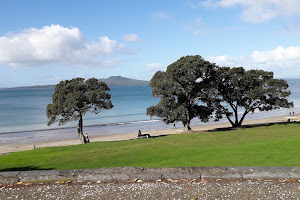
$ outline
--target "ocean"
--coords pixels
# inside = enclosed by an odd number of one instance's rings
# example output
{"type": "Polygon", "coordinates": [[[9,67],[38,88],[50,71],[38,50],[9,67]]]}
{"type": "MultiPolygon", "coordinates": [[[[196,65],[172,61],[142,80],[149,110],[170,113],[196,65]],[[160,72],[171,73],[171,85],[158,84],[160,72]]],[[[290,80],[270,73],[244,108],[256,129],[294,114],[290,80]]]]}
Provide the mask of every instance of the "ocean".
{"type": "MultiPolygon", "coordinates": [[[[24,88],[18,89],[0,89],[0,144],[32,143],[50,140],[57,140],[77,137],[77,129],[76,131],[77,122],[73,121],[63,126],[59,126],[55,124],[48,127],[47,124],[48,120],[46,116],[46,108],[48,104],[52,102],[52,96],[54,89],[47,88],[41,89],[24,88]]],[[[147,85],[139,85],[137,86],[110,86],[111,100],[114,105],[113,109],[109,110],[103,110],[99,115],[88,113],[83,117],[84,132],[88,132],[90,136],[94,136],[135,132],[139,130],[146,131],[172,128],[172,125],[167,125],[157,118],[151,118],[146,115],[146,108],[159,102],[159,99],[152,98],[152,89],[147,85]]],[[[276,116],[287,115],[291,112],[300,113],[300,79],[290,79],[288,82],[292,93],[288,100],[294,101],[294,108],[290,109],[282,109],[266,112],[257,112],[247,115],[246,119],[268,118],[276,116]]],[[[204,124],[195,118],[190,125],[199,125],[204,124]]],[[[182,127],[181,123],[177,123],[176,127],[182,127]]],[[[224,118],[220,123],[227,121],[224,118]]]]}

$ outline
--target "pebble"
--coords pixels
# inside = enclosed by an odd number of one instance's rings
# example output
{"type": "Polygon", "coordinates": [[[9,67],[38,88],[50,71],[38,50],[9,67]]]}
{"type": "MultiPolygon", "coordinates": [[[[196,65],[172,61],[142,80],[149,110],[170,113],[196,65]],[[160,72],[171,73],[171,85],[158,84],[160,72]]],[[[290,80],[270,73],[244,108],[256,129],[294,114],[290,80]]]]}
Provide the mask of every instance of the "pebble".
{"type": "Polygon", "coordinates": [[[263,181],[241,181],[206,180],[201,182],[181,182],[176,184],[165,182],[147,182],[139,183],[135,182],[131,183],[93,183],[89,184],[85,183],[68,183],[68,187],[66,184],[47,184],[43,185],[35,184],[26,187],[23,185],[17,185],[10,187],[0,188],[0,199],[53,199],[299,199],[300,195],[300,183],[289,181],[284,182],[276,181],[269,182],[263,181]]]}

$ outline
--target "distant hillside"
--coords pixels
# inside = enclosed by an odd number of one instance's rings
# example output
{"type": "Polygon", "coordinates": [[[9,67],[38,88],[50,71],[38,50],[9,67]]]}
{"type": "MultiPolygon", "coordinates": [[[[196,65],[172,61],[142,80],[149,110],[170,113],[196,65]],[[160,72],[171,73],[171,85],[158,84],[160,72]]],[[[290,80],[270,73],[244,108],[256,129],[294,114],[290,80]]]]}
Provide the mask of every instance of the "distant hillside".
{"type": "MultiPolygon", "coordinates": [[[[132,79],[120,76],[111,76],[111,77],[104,79],[99,79],[99,80],[104,82],[109,86],[121,86],[138,85],[149,85],[149,83],[151,82],[147,81],[132,79]]],[[[51,88],[55,88],[55,85],[37,85],[35,86],[23,86],[11,88],[5,88],[8,89],[36,89],[51,88]]]]}
{"type": "Polygon", "coordinates": [[[104,82],[108,85],[111,86],[120,86],[137,85],[149,85],[149,81],[145,81],[141,80],[132,79],[120,76],[111,76],[111,77],[104,79],[99,79],[99,80],[104,82]]]}

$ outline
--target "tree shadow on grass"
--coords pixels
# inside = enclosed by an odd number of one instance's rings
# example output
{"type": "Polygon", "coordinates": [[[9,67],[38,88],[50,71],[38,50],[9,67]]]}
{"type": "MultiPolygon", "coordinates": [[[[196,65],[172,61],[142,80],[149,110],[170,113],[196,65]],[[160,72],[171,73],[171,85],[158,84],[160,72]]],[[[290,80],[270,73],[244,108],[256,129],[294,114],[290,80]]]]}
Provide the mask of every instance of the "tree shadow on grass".
{"type": "Polygon", "coordinates": [[[52,170],[55,168],[43,168],[32,166],[26,166],[22,167],[16,167],[8,168],[0,169],[0,172],[9,171],[25,171],[40,170],[52,170]]]}
{"type": "MultiPolygon", "coordinates": [[[[139,137],[136,139],[154,139],[160,137],[164,137],[168,135],[163,135],[151,136],[151,135],[148,137],[139,137]]],[[[132,140],[137,140],[135,139],[129,139],[132,140]]]]}
{"type": "Polygon", "coordinates": [[[237,128],[233,127],[219,128],[214,129],[206,131],[209,132],[227,131],[231,131],[239,129],[238,128],[242,129],[258,127],[268,127],[276,125],[286,125],[284,126],[291,124],[296,124],[300,125],[300,122],[294,121],[296,122],[278,122],[268,123],[256,124],[246,125],[242,125],[242,126],[237,128]]]}
{"type": "Polygon", "coordinates": [[[168,135],[159,135],[157,136],[151,136],[148,138],[153,138],[164,137],[168,135]]]}

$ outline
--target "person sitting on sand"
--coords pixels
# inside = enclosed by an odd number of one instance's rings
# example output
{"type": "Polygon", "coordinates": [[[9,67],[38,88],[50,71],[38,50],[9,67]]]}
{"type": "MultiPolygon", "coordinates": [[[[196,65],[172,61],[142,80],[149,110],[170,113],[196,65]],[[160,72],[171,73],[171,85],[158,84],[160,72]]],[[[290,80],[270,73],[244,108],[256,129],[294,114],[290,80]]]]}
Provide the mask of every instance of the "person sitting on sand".
{"type": "Polygon", "coordinates": [[[152,137],[149,135],[151,134],[142,134],[140,129],[138,132],[138,137],[140,137],[144,136],[148,138],[152,137]]]}

